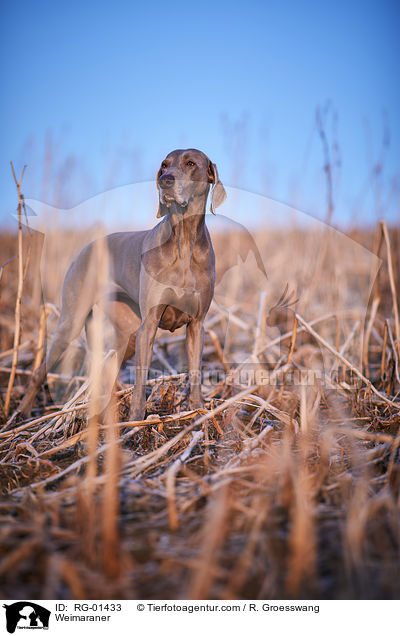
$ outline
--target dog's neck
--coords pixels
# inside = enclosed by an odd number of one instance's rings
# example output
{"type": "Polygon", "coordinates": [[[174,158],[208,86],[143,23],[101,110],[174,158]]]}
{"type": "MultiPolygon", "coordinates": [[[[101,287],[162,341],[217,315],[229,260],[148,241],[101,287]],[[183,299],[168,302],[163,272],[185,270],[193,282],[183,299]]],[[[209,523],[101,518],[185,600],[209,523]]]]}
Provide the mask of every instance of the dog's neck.
{"type": "Polygon", "coordinates": [[[174,203],[170,206],[168,216],[171,230],[176,242],[178,257],[182,259],[188,258],[190,260],[196,241],[201,237],[205,227],[205,199],[199,197],[189,202],[188,206],[184,209],[174,203]]]}

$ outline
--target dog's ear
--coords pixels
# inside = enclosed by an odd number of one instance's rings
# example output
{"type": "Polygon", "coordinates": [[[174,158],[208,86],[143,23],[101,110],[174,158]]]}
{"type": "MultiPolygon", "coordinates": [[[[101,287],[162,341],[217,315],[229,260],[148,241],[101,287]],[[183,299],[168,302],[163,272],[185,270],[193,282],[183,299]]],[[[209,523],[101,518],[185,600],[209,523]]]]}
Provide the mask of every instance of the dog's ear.
{"type": "Polygon", "coordinates": [[[226,199],[226,193],[223,185],[219,178],[218,171],[216,165],[209,160],[208,173],[208,181],[212,184],[211,195],[210,212],[215,215],[215,208],[221,205],[226,199]]]}
{"type": "MultiPolygon", "coordinates": [[[[167,206],[163,205],[159,199],[159,205],[157,214],[157,218],[161,218],[162,217],[168,213],[168,209],[167,206]]],[[[156,177],[156,184],[158,192],[159,192],[159,185],[158,181],[160,177],[162,172],[162,168],[160,167],[156,177]]]]}

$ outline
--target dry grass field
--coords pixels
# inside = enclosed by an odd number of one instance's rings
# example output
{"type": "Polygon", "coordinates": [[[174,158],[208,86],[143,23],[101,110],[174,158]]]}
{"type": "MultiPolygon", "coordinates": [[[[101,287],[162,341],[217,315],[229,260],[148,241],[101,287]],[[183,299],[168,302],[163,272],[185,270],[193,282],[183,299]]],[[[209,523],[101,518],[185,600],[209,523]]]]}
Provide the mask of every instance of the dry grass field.
{"type": "MultiPolygon", "coordinates": [[[[301,228],[260,232],[255,236],[269,276],[263,281],[250,256],[245,263],[224,263],[240,236],[215,235],[217,265],[224,273],[207,317],[203,363],[205,411],[188,412],[183,332],[159,332],[148,388],[148,420],[128,423],[128,409],[133,390],[129,364],[122,370],[114,399],[114,421],[89,418],[87,343],[83,335],[73,348],[74,374],[59,369],[48,376],[48,386],[41,389],[29,420],[13,417],[31,374],[56,323],[61,282],[67,266],[77,238],[65,234],[47,239],[47,268],[39,274],[40,236],[23,232],[21,327],[17,360],[14,343],[18,281],[17,235],[0,235],[0,431],[0,595],[5,599],[152,599],[308,599],[399,598],[400,498],[400,349],[398,308],[400,284],[400,227],[378,226],[375,231],[353,232],[351,241],[327,230],[321,234],[301,228]],[[382,258],[378,276],[373,252],[382,258]],[[9,384],[14,355],[15,379],[9,384]]],[[[90,240],[90,233],[77,239],[81,245],[90,240]]]]}

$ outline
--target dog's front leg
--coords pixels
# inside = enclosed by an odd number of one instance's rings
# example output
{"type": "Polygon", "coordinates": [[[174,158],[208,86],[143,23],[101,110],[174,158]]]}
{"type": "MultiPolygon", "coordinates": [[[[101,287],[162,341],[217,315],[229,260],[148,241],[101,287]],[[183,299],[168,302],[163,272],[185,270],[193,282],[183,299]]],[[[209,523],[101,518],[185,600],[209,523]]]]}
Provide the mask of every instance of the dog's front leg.
{"type": "Polygon", "coordinates": [[[143,322],[136,335],[135,358],[135,392],[131,403],[129,415],[130,420],[143,420],[145,415],[146,398],[145,392],[148,370],[150,365],[153,345],[159,322],[162,310],[150,313],[143,322]]]}
{"type": "Polygon", "coordinates": [[[202,408],[204,404],[201,392],[201,365],[204,331],[203,326],[203,322],[199,320],[193,320],[187,325],[186,334],[186,343],[188,362],[189,375],[190,391],[189,406],[191,409],[202,408]]]}

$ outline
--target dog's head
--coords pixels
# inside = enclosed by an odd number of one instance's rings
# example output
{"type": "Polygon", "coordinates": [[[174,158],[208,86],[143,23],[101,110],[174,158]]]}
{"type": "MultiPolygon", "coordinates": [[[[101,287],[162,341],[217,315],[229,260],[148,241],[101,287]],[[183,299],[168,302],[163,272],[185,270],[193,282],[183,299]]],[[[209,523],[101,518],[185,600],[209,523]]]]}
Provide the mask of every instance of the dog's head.
{"type": "Polygon", "coordinates": [[[185,150],[175,150],[168,154],[161,164],[156,180],[159,196],[159,208],[157,216],[161,217],[168,213],[169,209],[173,203],[184,213],[190,202],[197,198],[202,197],[206,198],[212,184],[211,199],[211,212],[215,214],[215,209],[225,201],[226,195],[225,190],[219,178],[216,166],[203,152],[195,149],[187,149],[185,150]]]}

